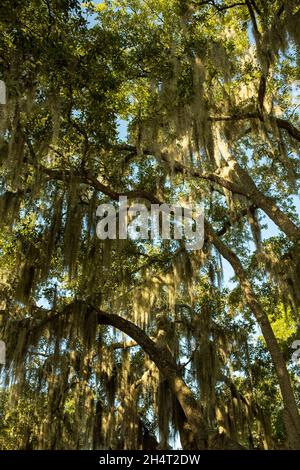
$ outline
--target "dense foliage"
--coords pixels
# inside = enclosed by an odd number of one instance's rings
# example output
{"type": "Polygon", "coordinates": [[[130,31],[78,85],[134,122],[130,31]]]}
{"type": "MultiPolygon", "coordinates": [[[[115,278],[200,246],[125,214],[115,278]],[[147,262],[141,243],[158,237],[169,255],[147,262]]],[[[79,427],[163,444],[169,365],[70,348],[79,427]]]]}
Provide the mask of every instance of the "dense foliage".
{"type": "Polygon", "coordinates": [[[300,126],[298,91],[300,72],[300,9],[298,0],[106,0],[97,4],[65,0],[2,1],[0,7],[0,79],[6,83],[7,103],[0,105],[0,339],[6,343],[6,365],[1,369],[0,410],[0,448],[7,449],[152,449],[160,448],[209,449],[300,449],[300,403],[299,366],[292,359],[293,341],[299,339],[300,277],[300,228],[295,195],[298,191],[300,126]],[[96,233],[96,209],[100,203],[118,204],[119,196],[127,196],[130,202],[205,204],[205,241],[201,250],[188,250],[184,240],[100,240],[96,233]]]}

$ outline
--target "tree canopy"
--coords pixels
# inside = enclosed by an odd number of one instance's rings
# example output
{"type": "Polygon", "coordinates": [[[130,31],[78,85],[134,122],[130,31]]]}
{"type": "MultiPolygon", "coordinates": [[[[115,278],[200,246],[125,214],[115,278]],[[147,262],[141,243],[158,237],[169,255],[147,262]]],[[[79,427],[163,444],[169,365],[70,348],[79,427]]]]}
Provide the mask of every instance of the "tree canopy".
{"type": "Polygon", "coordinates": [[[1,371],[0,408],[0,449],[237,449],[300,449],[300,404],[299,365],[292,358],[294,340],[300,339],[300,230],[298,209],[300,121],[299,92],[300,68],[300,8],[298,0],[206,0],[107,0],[97,3],[72,0],[2,1],[0,7],[0,78],[6,85],[6,104],[0,104],[0,339],[6,344],[6,362],[1,371]],[[204,243],[201,249],[189,250],[184,240],[98,239],[96,207],[107,202],[117,208],[120,195],[132,202],[152,204],[204,204],[204,243]]]}

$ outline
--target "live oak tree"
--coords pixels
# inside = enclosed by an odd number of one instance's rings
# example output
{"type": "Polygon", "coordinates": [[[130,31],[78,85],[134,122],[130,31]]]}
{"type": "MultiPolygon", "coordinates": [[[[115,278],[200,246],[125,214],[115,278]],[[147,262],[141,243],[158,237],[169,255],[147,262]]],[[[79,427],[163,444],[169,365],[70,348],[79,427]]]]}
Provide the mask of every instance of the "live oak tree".
{"type": "Polygon", "coordinates": [[[300,228],[293,197],[298,192],[300,127],[297,91],[300,67],[300,9],[297,1],[227,0],[119,0],[80,4],[73,0],[3,1],[0,8],[0,76],[7,88],[6,104],[1,106],[0,284],[1,336],[7,347],[0,404],[2,416],[0,448],[67,449],[155,449],[181,445],[183,449],[300,448],[299,367],[291,361],[293,339],[299,338],[300,228]],[[188,250],[184,240],[100,240],[96,234],[96,208],[102,203],[116,204],[121,195],[131,202],[156,203],[205,203],[205,238],[202,250],[188,250]],[[227,286],[223,279],[224,260],[233,268],[234,282],[227,286]],[[270,237],[260,235],[263,224],[278,226],[270,237]],[[125,122],[127,136],[117,130],[125,122]]]}

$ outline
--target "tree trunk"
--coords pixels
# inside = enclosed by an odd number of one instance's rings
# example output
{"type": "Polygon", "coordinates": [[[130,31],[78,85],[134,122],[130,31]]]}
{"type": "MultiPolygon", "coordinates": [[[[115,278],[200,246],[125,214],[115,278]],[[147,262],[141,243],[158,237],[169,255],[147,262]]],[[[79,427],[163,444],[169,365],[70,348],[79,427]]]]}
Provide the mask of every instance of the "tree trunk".
{"type": "Polygon", "coordinates": [[[293,449],[300,449],[300,418],[298,409],[291,383],[290,378],[282,352],[278,344],[267,315],[257,300],[251,284],[247,277],[239,259],[234,252],[225,245],[214,232],[207,221],[205,227],[208,235],[219,252],[232,266],[239,280],[247,303],[254,315],[260,327],[275,368],[280,388],[284,406],[285,413],[285,423],[289,446],[293,449]]]}
{"type": "Polygon", "coordinates": [[[208,428],[195,398],[192,392],[186,384],[181,375],[176,363],[173,358],[171,352],[166,348],[160,348],[149,338],[145,332],[133,323],[117,315],[107,313],[90,306],[96,312],[99,324],[105,324],[113,326],[124,332],[137,342],[149,356],[161,372],[164,377],[169,383],[171,389],[181,406],[187,421],[190,430],[192,434],[198,450],[208,449],[208,428]]]}

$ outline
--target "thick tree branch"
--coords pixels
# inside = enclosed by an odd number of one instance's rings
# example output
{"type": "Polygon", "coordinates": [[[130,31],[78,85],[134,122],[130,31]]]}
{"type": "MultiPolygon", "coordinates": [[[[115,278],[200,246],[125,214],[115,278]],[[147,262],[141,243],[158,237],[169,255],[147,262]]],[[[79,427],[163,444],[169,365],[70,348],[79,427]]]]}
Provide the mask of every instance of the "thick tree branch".
{"type": "Polygon", "coordinates": [[[129,320],[115,314],[105,312],[100,309],[81,301],[75,301],[71,304],[69,304],[60,312],[52,312],[48,310],[44,310],[45,315],[42,315],[43,309],[38,308],[39,315],[39,319],[35,317],[32,325],[29,318],[17,322],[21,327],[28,328],[30,324],[31,333],[35,329],[48,324],[55,318],[66,315],[79,314],[81,307],[91,315],[96,315],[98,324],[101,325],[108,325],[116,328],[126,334],[141,347],[154,363],[168,382],[172,391],[175,395],[183,410],[190,429],[197,445],[197,450],[206,449],[208,445],[208,428],[202,414],[197,402],[192,392],[186,384],[181,375],[180,370],[168,348],[164,347],[158,347],[154,341],[139,327],[129,320]]]}
{"type": "Polygon", "coordinates": [[[205,220],[205,231],[210,240],[219,252],[231,265],[235,273],[238,278],[244,295],[245,301],[254,315],[260,327],[273,361],[277,376],[284,404],[288,418],[290,428],[287,430],[291,447],[294,449],[300,449],[300,418],[298,408],[295,399],[289,375],[283,355],[273,331],[268,317],[258,300],[256,295],[244,269],[237,255],[226,245],[218,237],[209,223],[205,220]]]}
{"type": "Polygon", "coordinates": [[[299,130],[290,122],[286,120],[279,118],[275,118],[277,123],[278,127],[283,129],[287,131],[289,135],[300,142],[300,130],[299,130]]]}
{"type": "Polygon", "coordinates": [[[98,191],[108,196],[114,200],[118,200],[122,196],[126,196],[129,198],[135,199],[136,198],[145,199],[152,203],[159,203],[159,201],[154,194],[148,191],[141,189],[125,191],[116,191],[100,182],[95,176],[90,173],[86,172],[74,173],[69,170],[60,170],[48,168],[40,166],[40,170],[46,175],[48,176],[50,180],[68,181],[72,180],[84,184],[91,186],[98,191]]]}

